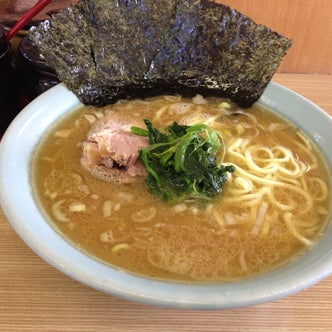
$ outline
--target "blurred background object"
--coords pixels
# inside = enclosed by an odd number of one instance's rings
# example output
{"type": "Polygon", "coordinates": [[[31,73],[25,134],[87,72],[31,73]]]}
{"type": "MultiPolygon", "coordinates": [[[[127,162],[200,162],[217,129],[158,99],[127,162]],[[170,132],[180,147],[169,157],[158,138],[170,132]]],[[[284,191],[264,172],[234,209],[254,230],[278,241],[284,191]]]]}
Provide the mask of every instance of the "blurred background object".
{"type": "Polygon", "coordinates": [[[19,112],[25,106],[36,97],[59,82],[55,73],[45,62],[34,46],[27,37],[28,30],[32,25],[36,25],[45,20],[49,19],[51,14],[78,1],[76,0],[54,0],[38,14],[7,44],[4,38],[7,33],[24,14],[36,4],[38,0],[0,0],[0,120],[0,138],[10,123],[19,112]]]}
{"type": "Polygon", "coordinates": [[[332,7],[332,0],[229,0],[218,0],[216,1],[227,5],[249,16],[258,23],[263,24],[293,40],[293,44],[287,55],[278,70],[278,73],[294,73],[317,74],[332,74],[332,21],[331,17],[332,7]]]}
{"type": "Polygon", "coordinates": [[[8,124],[11,120],[17,113],[21,106],[18,99],[19,93],[19,83],[18,85],[19,78],[17,69],[16,62],[12,55],[12,49],[11,44],[5,41],[5,28],[0,24],[0,116],[1,120],[0,125],[0,138],[1,135],[7,127],[8,124]]]}
{"type": "Polygon", "coordinates": [[[7,11],[10,13],[15,13],[15,14],[19,13],[20,14],[24,13],[30,9],[30,8],[36,4],[38,0],[16,0],[12,1],[8,1],[7,7],[7,11]]]}
{"type": "MultiPolygon", "coordinates": [[[[22,15],[37,3],[37,0],[0,0],[0,24],[2,24],[6,27],[11,27],[20,19],[22,15]]],[[[55,12],[62,8],[68,7],[72,3],[78,2],[71,0],[54,0],[37,15],[31,23],[31,25],[35,24],[38,22],[49,18],[51,13],[55,12]]]]}

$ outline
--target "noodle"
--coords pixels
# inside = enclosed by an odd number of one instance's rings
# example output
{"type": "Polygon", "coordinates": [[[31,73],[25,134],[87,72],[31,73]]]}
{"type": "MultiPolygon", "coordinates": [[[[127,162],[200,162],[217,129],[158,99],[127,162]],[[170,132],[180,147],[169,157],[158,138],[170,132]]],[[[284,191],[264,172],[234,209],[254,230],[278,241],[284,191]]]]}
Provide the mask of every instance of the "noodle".
{"type": "Polygon", "coordinates": [[[311,246],[312,245],[312,241],[311,241],[300,234],[294,223],[292,219],[292,214],[289,212],[283,215],[284,220],[289,230],[293,235],[296,238],[307,246],[311,246]]]}
{"type": "MultiPolygon", "coordinates": [[[[229,195],[223,199],[226,204],[239,204],[243,207],[251,206],[251,220],[255,220],[251,232],[256,235],[262,228],[266,236],[270,229],[267,218],[263,219],[268,209],[274,209],[275,213],[280,212],[287,227],[293,236],[307,246],[311,245],[313,242],[301,234],[300,224],[293,222],[294,213],[299,216],[309,213],[313,208],[314,201],[323,201],[327,199],[328,195],[328,188],[324,180],[318,177],[312,177],[307,174],[310,169],[305,163],[297,159],[289,149],[283,146],[277,146],[269,147],[265,145],[257,144],[251,144],[251,139],[235,138],[228,146],[227,151],[228,161],[236,165],[236,171],[230,178],[230,182],[228,190],[229,195]],[[242,166],[239,166],[239,160],[242,166]]],[[[306,145],[301,145],[301,149],[316,163],[316,158],[311,151],[311,147],[307,139],[300,135],[301,139],[306,145]]],[[[316,223],[313,221],[306,225],[308,234],[316,227],[316,223]]]]}

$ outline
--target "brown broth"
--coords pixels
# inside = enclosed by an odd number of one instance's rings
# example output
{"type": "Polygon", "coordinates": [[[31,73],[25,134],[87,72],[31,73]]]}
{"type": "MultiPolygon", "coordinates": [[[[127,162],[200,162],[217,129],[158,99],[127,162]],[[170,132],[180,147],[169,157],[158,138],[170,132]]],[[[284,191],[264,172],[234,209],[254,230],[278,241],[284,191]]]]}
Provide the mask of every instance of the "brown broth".
{"type": "MultiPolygon", "coordinates": [[[[234,115],[237,106],[212,97],[206,105],[199,99],[197,104],[192,104],[192,100],[169,96],[140,101],[122,102],[99,109],[89,106],[84,107],[66,116],[49,130],[36,150],[32,165],[32,182],[36,196],[53,226],[74,245],[96,258],[115,267],[139,274],[157,278],[181,281],[201,281],[232,280],[251,276],[265,272],[295,258],[306,248],[314,243],[321,234],[327,221],[330,193],[323,200],[318,197],[325,190],[330,191],[330,187],[325,187],[321,182],[330,177],[327,167],[311,143],[291,124],[273,113],[257,106],[234,115]],[[273,189],[258,179],[261,175],[253,174],[253,180],[234,174],[225,189],[215,201],[207,203],[188,201],[177,203],[164,202],[150,193],[143,178],[132,184],[107,183],[94,178],[80,165],[81,147],[93,120],[104,116],[109,109],[118,112],[127,113],[139,119],[149,118],[157,128],[165,127],[174,121],[190,124],[204,121],[222,132],[227,146],[236,145],[236,139],[241,139],[241,146],[261,146],[251,151],[258,166],[268,169],[263,159],[268,157],[267,147],[281,159],[283,151],[275,147],[284,147],[292,151],[295,159],[305,171],[303,176],[289,176],[284,185],[273,185],[273,189]],[[242,202],[237,201],[237,191],[246,191],[250,185],[254,185],[252,196],[244,194],[242,202]],[[303,186],[310,196],[315,195],[312,206],[307,209],[309,199],[294,187],[303,186]],[[53,210],[58,211],[64,220],[58,220],[53,210]]],[[[235,155],[236,148],[233,157],[228,150],[224,161],[234,163],[238,168],[246,169],[246,162],[235,155]]],[[[295,166],[289,163],[291,172],[295,166]]]]}

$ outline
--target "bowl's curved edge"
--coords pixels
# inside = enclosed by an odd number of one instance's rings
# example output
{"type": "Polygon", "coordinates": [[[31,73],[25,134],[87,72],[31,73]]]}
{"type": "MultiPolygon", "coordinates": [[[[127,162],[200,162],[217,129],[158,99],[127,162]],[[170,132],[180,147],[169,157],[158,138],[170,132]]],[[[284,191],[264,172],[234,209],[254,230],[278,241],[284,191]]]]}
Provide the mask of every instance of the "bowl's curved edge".
{"type": "MultiPolygon", "coordinates": [[[[18,193],[10,192],[10,187],[15,188],[14,177],[5,180],[5,176],[16,163],[24,162],[30,162],[29,151],[24,152],[23,148],[17,152],[21,154],[18,158],[15,152],[7,150],[9,145],[20,145],[21,137],[37,117],[42,113],[47,111],[44,101],[48,99],[48,103],[64,109],[60,114],[44,118],[40,126],[36,128],[29,143],[36,143],[44,131],[52,121],[63,114],[67,110],[81,105],[76,97],[61,84],[46,92],[31,103],[20,113],[7,130],[0,144],[0,178],[1,182],[0,197],[0,203],[11,225],[26,244],[47,262],[68,276],[82,283],[98,290],[127,300],[141,302],[146,304],[185,309],[226,309],[259,304],[269,301],[273,301],[291,295],[308,287],[328,276],[332,271],[332,249],[326,250],[326,254],[318,257],[314,250],[308,253],[312,263],[305,269],[305,262],[300,260],[294,265],[290,264],[265,275],[239,282],[220,284],[201,285],[166,282],[140,277],[110,267],[85,255],[59,236],[55,237],[50,241],[45,242],[45,238],[55,230],[45,223],[38,209],[18,209],[11,198],[18,193]],[[73,266],[72,260],[67,257],[66,252],[70,253],[76,260],[81,262],[82,266],[73,266]],[[290,269],[292,273],[280,284],[284,271],[290,269]],[[30,226],[35,222],[39,227],[39,233],[31,231],[30,226]],[[12,157],[16,161],[6,160],[7,156],[12,157]]],[[[259,102],[270,108],[281,108],[285,106],[285,94],[295,99],[294,105],[308,106],[321,113],[324,122],[330,121],[332,128],[332,120],[325,112],[312,103],[301,96],[282,86],[271,82],[259,102]],[[276,106],[274,98],[280,98],[276,106]]],[[[29,180],[29,170],[20,169],[17,178],[24,177],[25,186],[29,180]]],[[[22,193],[17,196],[21,203],[33,198],[26,197],[26,193],[22,193]]],[[[311,136],[318,144],[322,144],[322,140],[316,138],[315,133],[311,136]]],[[[291,119],[296,122],[297,110],[291,119]]],[[[331,168],[332,161],[330,156],[328,161],[331,168]]],[[[328,242],[327,235],[323,241],[328,242]]]]}

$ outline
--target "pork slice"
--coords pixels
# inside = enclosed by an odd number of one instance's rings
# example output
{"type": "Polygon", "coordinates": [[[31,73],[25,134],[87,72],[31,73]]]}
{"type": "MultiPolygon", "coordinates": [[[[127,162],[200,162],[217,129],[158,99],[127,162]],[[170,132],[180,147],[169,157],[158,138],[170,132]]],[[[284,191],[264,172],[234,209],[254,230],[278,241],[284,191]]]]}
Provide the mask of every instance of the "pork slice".
{"type": "Polygon", "coordinates": [[[147,174],[143,164],[139,159],[139,150],[148,145],[149,142],[147,137],[137,136],[130,131],[131,126],[144,127],[144,124],[133,117],[121,115],[114,113],[110,113],[109,115],[97,121],[92,127],[87,135],[87,139],[83,144],[83,152],[81,160],[81,165],[94,176],[105,181],[112,181],[124,183],[130,183],[135,181],[137,176],[146,176],[147,174]]]}

